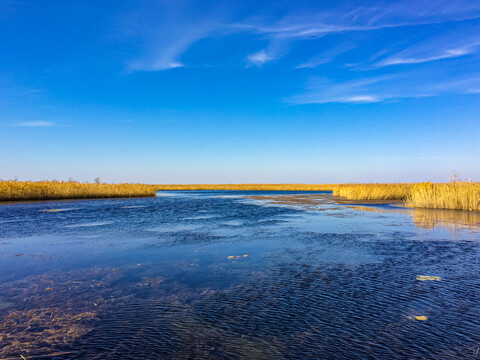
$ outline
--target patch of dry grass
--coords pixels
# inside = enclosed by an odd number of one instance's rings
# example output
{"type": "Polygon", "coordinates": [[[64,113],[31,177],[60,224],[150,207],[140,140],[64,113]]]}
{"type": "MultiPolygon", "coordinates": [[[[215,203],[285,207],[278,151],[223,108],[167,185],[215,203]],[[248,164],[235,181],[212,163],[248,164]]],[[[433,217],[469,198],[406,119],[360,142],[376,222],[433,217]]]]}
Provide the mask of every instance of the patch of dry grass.
{"type": "Polygon", "coordinates": [[[339,185],[334,188],[333,192],[335,196],[339,196],[354,200],[403,200],[408,207],[422,208],[445,209],[476,211],[480,211],[480,183],[456,181],[452,181],[448,183],[401,183],[379,184],[357,184],[339,185]]]}
{"type": "Polygon", "coordinates": [[[40,200],[69,199],[103,198],[126,197],[154,197],[159,186],[139,184],[123,184],[83,183],[72,181],[25,181],[7,180],[5,181],[0,181],[0,201],[40,200]]]}
{"type": "Polygon", "coordinates": [[[409,194],[410,195],[413,184],[409,183],[388,183],[384,184],[353,184],[339,185],[334,188],[332,193],[336,196],[339,196],[354,200],[405,200],[409,194]]]}
{"type": "Polygon", "coordinates": [[[90,183],[83,183],[72,181],[27,181],[7,180],[5,181],[0,181],[0,201],[44,200],[70,199],[105,198],[128,197],[155,197],[156,191],[163,190],[259,190],[282,191],[317,191],[332,190],[334,185],[285,184],[208,184],[204,185],[200,184],[188,185],[151,185],[126,183],[122,184],[90,183]]]}
{"type": "Polygon", "coordinates": [[[331,191],[338,185],[332,184],[191,184],[189,185],[158,185],[155,187],[159,190],[228,190],[247,191],[245,190],[254,191],[331,191]]]}
{"type": "Polygon", "coordinates": [[[423,208],[450,209],[457,210],[480,211],[480,183],[456,181],[448,183],[420,183],[413,186],[410,194],[406,197],[405,202],[407,206],[423,208]]]}

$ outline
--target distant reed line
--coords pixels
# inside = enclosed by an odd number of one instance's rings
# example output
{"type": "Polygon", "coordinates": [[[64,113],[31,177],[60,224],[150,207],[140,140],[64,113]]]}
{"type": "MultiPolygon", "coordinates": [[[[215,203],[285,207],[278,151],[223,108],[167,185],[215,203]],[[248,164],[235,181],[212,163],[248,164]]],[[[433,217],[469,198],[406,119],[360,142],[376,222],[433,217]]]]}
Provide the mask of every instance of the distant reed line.
{"type": "Polygon", "coordinates": [[[89,183],[84,183],[72,181],[30,181],[2,180],[0,184],[0,201],[44,200],[101,198],[136,197],[154,197],[157,191],[192,190],[218,190],[283,191],[333,191],[334,195],[353,200],[403,200],[408,207],[480,211],[480,183],[470,182],[454,181],[447,183],[393,183],[371,184],[202,184],[180,185],[152,185],[127,183],[123,184],[89,183]]]}
{"type": "Polygon", "coordinates": [[[248,191],[246,190],[255,191],[331,191],[338,185],[334,184],[192,184],[188,185],[156,185],[158,190],[227,190],[248,191]]]}

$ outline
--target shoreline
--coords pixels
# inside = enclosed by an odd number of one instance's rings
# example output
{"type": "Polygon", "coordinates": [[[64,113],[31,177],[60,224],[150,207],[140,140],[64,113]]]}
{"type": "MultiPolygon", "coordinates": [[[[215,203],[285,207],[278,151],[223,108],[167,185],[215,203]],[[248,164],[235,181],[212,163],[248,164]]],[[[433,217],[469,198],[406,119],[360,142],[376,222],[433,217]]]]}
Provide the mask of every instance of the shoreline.
{"type": "Polygon", "coordinates": [[[23,204],[48,203],[53,202],[68,202],[79,201],[102,200],[117,200],[115,199],[121,200],[145,198],[152,198],[157,196],[137,196],[133,197],[102,197],[80,198],[71,198],[49,199],[37,199],[27,200],[29,199],[23,200],[8,200],[6,201],[0,200],[0,206],[12,205],[23,204]]]}
{"type": "Polygon", "coordinates": [[[449,209],[453,210],[480,211],[480,183],[470,182],[454,181],[447,183],[380,183],[358,184],[217,184],[161,185],[125,183],[119,184],[97,183],[83,183],[72,181],[32,181],[0,180],[0,205],[15,204],[24,202],[41,201],[79,200],[154,197],[160,191],[248,191],[303,192],[330,191],[337,198],[339,203],[358,204],[359,200],[364,204],[401,204],[414,208],[449,209]]]}

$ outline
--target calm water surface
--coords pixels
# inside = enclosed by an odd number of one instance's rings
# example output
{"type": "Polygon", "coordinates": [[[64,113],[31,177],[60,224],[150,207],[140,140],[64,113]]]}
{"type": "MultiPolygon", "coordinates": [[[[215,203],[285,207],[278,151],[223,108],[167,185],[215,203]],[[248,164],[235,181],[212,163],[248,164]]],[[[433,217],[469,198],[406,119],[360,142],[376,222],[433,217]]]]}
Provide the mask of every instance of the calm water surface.
{"type": "Polygon", "coordinates": [[[451,359],[480,359],[480,240],[477,214],[404,209],[389,205],[352,206],[336,203],[329,193],[209,192],[161,192],[157,198],[49,202],[0,206],[0,358],[57,359],[451,359]],[[417,275],[437,276],[440,281],[419,281],[417,275]]]}

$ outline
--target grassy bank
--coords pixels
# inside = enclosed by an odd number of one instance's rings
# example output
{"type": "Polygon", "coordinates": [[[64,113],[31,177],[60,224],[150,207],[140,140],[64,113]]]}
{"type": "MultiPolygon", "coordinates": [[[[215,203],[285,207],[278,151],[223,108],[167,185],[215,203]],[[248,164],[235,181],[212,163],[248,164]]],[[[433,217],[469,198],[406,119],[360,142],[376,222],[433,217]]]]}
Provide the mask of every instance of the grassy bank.
{"type": "Polygon", "coordinates": [[[416,184],[412,187],[410,195],[406,197],[405,201],[407,206],[416,207],[427,208],[480,211],[480,183],[466,182],[451,182],[449,183],[424,183],[416,184]]]}
{"type": "Polygon", "coordinates": [[[447,209],[476,211],[480,211],[480,183],[456,181],[446,183],[409,183],[387,184],[357,184],[339,185],[333,189],[334,195],[343,197],[354,200],[403,200],[407,206],[419,208],[447,209]]]}
{"type": "Polygon", "coordinates": [[[43,200],[100,198],[131,197],[153,197],[158,190],[228,190],[279,191],[324,191],[333,190],[334,195],[353,200],[402,200],[410,207],[480,211],[480,183],[466,182],[457,181],[448,183],[402,183],[380,184],[244,184],[209,184],[175,185],[116,184],[51,181],[40,181],[36,182],[9,180],[0,182],[0,201],[43,200]]]}
{"type": "Polygon", "coordinates": [[[71,181],[66,182],[60,181],[22,181],[8,180],[6,181],[0,181],[0,201],[42,200],[73,199],[102,198],[131,197],[153,197],[158,187],[153,185],[135,184],[111,184],[83,183],[71,181]]]}
{"type": "Polygon", "coordinates": [[[333,192],[335,196],[339,196],[354,200],[404,200],[411,194],[411,190],[414,184],[406,183],[388,183],[386,184],[352,184],[340,185],[334,188],[333,192]]]}
{"type": "Polygon", "coordinates": [[[5,181],[0,181],[0,201],[50,200],[67,199],[105,198],[128,197],[151,197],[155,196],[156,191],[163,190],[243,190],[298,191],[317,191],[330,190],[335,186],[331,185],[285,184],[223,184],[203,185],[199,184],[195,185],[156,185],[134,184],[111,184],[83,183],[72,181],[65,182],[61,181],[24,181],[9,180],[5,181]]]}

